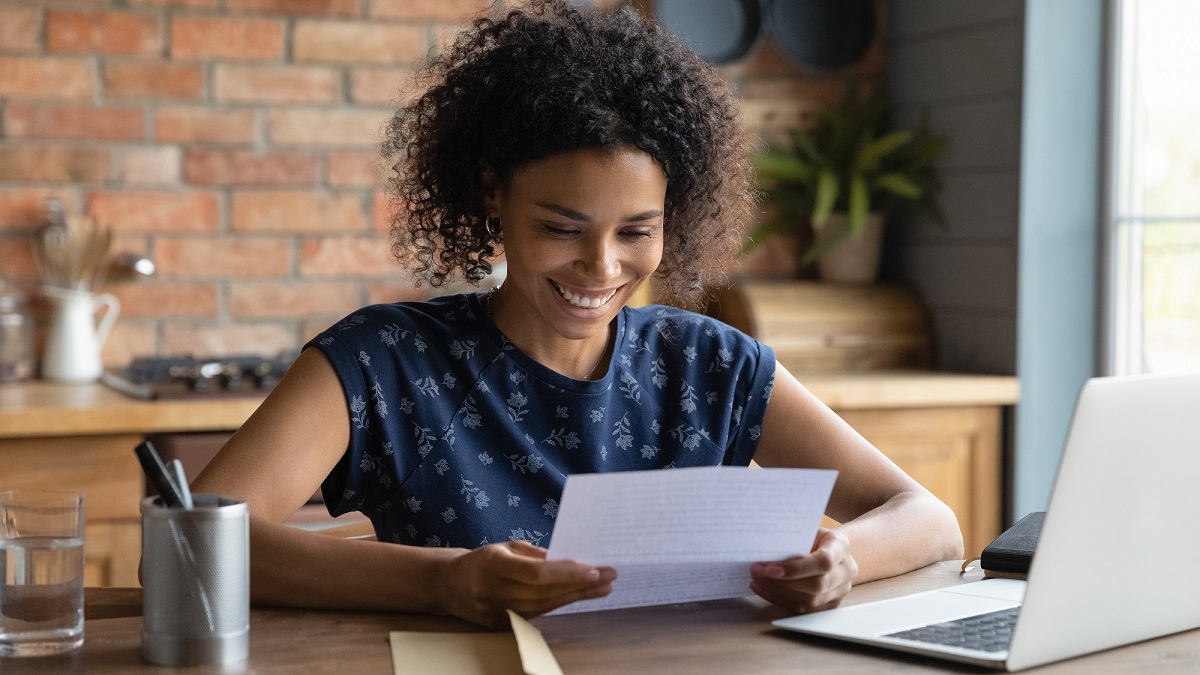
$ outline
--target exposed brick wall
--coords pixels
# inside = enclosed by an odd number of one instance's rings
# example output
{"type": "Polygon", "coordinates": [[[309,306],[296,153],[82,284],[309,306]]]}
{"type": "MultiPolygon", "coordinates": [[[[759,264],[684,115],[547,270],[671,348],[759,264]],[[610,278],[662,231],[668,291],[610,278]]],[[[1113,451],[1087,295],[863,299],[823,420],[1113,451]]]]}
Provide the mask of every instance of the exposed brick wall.
{"type": "MultiPolygon", "coordinates": [[[[423,296],[388,256],[386,212],[377,149],[385,123],[401,99],[414,62],[452,37],[462,16],[504,8],[503,0],[437,0],[0,0],[0,278],[34,290],[38,281],[28,237],[40,223],[46,198],[60,198],[69,212],[86,212],[116,230],[116,249],[148,255],[159,267],[156,278],[106,283],[104,290],[120,297],[124,310],[104,349],[104,362],[117,366],[135,355],[265,353],[296,347],[331,322],[362,304],[423,296]]],[[[856,66],[835,74],[819,74],[787,62],[767,43],[751,58],[722,72],[740,87],[746,124],[753,129],[785,126],[839,96],[847,77],[872,83],[882,77],[882,38],[856,66]]]]}

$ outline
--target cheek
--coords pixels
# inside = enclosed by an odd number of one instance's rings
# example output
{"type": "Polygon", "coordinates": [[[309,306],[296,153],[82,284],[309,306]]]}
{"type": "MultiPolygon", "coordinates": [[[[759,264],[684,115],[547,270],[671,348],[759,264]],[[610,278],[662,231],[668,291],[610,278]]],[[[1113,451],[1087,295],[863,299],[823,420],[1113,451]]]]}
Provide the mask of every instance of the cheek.
{"type": "Polygon", "coordinates": [[[652,273],[661,263],[663,256],[663,246],[661,241],[657,241],[645,247],[636,253],[634,264],[642,271],[647,274],[652,273]]]}

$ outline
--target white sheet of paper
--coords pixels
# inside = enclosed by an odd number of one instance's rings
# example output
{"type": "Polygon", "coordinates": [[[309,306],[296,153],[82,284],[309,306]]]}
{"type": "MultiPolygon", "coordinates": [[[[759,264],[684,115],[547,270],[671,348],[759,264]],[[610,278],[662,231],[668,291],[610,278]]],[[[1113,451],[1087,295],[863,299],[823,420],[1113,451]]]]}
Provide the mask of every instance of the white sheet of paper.
{"type": "Polygon", "coordinates": [[[619,575],[609,596],[570,604],[553,612],[557,614],[733,597],[748,595],[751,563],[809,554],[838,472],[810,469],[763,469],[743,467],[698,467],[681,469],[568,475],[546,557],[614,567],[619,575]]]}

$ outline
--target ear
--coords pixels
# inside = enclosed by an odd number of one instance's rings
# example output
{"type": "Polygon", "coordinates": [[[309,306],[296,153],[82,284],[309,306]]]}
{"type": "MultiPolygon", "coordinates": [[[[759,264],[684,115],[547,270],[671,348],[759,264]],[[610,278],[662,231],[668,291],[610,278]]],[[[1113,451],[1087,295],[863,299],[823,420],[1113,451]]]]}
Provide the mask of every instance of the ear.
{"type": "Polygon", "coordinates": [[[501,182],[498,175],[495,170],[489,167],[483,171],[482,180],[485,212],[490,215],[498,215],[502,198],[502,189],[501,182]]]}

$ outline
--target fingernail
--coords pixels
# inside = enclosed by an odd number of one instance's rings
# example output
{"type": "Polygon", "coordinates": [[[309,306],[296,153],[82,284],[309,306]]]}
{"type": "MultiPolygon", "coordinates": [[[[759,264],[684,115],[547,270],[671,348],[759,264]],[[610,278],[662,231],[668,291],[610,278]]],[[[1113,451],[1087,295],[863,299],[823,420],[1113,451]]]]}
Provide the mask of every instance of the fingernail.
{"type": "Polygon", "coordinates": [[[599,580],[600,576],[600,570],[593,568],[587,571],[587,579],[590,581],[595,581],[599,580]]]}
{"type": "Polygon", "coordinates": [[[772,578],[782,578],[785,574],[785,570],[781,566],[775,565],[767,565],[765,571],[765,575],[772,578]]]}
{"type": "Polygon", "coordinates": [[[765,570],[767,566],[765,563],[757,562],[752,564],[751,569],[752,574],[765,574],[765,570]]]}

